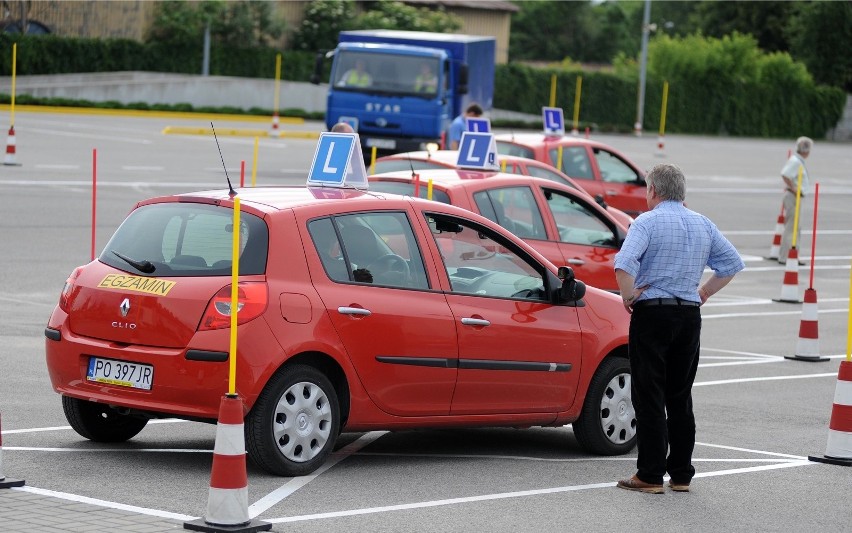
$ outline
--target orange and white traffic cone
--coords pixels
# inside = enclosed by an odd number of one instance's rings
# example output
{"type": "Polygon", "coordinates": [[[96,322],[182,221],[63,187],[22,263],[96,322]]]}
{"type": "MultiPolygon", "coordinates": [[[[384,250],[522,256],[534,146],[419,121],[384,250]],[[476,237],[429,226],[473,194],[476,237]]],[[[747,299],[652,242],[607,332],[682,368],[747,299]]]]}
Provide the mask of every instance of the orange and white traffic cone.
{"type": "Polygon", "coordinates": [[[779,255],[781,242],[785,224],[785,216],[783,206],[776,222],[775,232],[769,254],[765,259],[773,260],[777,260],[779,255]]]}
{"type": "Polygon", "coordinates": [[[815,289],[807,288],[804,294],[804,301],[802,309],[802,318],[800,324],[799,336],[795,352],[795,356],[784,356],[789,359],[812,362],[823,361],[828,361],[829,359],[825,357],[820,357],[818,334],[818,316],[817,295],[815,289]]]}
{"type": "Polygon", "coordinates": [[[271,529],[271,524],[250,519],[248,512],[248,500],[246,458],[243,413],[243,401],[239,396],[227,394],[221,400],[215,442],[207,511],[203,518],[183,524],[185,529],[208,532],[247,532],[266,531],[271,529]]]}
{"type": "Polygon", "coordinates": [[[14,126],[11,126],[8,134],[7,141],[6,153],[4,161],[4,165],[9,166],[19,166],[19,163],[16,162],[16,140],[14,126]]]}
{"type": "Polygon", "coordinates": [[[279,116],[278,112],[274,112],[272,122],[271,131],[270,135],[276,138],[280,136],[279,123],[279,116]]]}
{"type": "Polygon", "coordinates": [[[843,466],[852,466],[852,360],[841,361],[829,426],[829,433],[827,442],[826,451],[823,457],[809,456],[809,460],[843,466]]]}
{"type": "Polygon", "coordinates": [[[25,482],[26,481],[17,479],[6,478],[3,472],[2,447],[2,430],[0,427],[0,489],[24,486],[25,482]]]}
{"type": "Polygon", "coordinates": [[[772,301],[788,303],[803,303],[799,298],[798,275],[798,253],[796,247],[791,247],[788,253],[785,269],[785,273],[782,286],[780,298],[772,301]]]}

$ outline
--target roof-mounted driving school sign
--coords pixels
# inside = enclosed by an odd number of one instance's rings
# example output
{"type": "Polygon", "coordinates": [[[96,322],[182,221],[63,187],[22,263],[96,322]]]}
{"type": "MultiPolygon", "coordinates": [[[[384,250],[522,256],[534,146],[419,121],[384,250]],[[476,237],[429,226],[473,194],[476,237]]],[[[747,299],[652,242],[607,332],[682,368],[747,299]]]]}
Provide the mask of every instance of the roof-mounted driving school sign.
{"type": "Polygon", "coordinates": [[[542,107],[542,113],[544,133],[547,136],[564,136],[565,130],[563,112],[562,108],[548,107],[542,107]]]}
{"type": "Polygon", "coordinates": [[[476,117],[465,117],[465,131],[471,132],[484,133],[491,132],[490,121],[488,118],[476,117]]]}
{"type": "Polygon", "coordinates": [[[352,133],[342,133],[322,132],[319,138],[306,185],[310,186],[343,187],[363,189],[368,189],[367,173],[365,167],[358,134],[352,133]]]}
{"type": "Polygon", "coordinates": [[[464,132],[460,140],[459,151],[457,166],[464,169],[499,170],[499,166],[497,162],[497,150],[494,135],[490,133],[484,133],[464,132]]]}

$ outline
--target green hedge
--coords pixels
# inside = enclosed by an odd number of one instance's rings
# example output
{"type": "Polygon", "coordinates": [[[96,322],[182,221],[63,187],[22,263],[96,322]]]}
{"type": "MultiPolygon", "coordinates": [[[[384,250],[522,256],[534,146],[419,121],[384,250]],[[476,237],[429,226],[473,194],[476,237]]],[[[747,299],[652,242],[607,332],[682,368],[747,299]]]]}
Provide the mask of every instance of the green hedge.
{"type": "MultiPolygon", "coordinates": [[[[697,36],[655,39],[650,47],[643,130],[659,130],[663,80],[669,81],[666,133],[678,133],[773,137],[794,137],[802,135],[820,138],[841,119],[846,96],[842,89],[816,85],[802,64],[793,62],[787,54],[763,54],[751,37],[735,35],[720,40],[697,36]]],[[[577,76],[583,76],[579,128],[589,126],[599,131],[631,131],[637,115],[638,69],[620,69],[628,74],[562,69],[542,69],[512,63],[496,67],[494,107],[538,115],[550,101],[551,75],[557,75],[557,106],[563,108],[567,125],[572,126],[577,76]]],[[[0,75],[11,75],[11,44],[17,41],[17,75],[89,72],[144,71],[195,74],[200,72],[203,50],[118,39],[86,39],[49,36],[28,36],[0,33],[0,69],[0,75]]],[[[239,48],[211,46],[210,74],[257,78],[274,78],[276,54],[282,53],[282,80],[309,81],[314,69],[315,54],[266,48],[239,48]]],[[[324,78],[328,78],[328,61],[324,78]]],[[[138,102],[134,108],[146,105],[138,102]]]]}

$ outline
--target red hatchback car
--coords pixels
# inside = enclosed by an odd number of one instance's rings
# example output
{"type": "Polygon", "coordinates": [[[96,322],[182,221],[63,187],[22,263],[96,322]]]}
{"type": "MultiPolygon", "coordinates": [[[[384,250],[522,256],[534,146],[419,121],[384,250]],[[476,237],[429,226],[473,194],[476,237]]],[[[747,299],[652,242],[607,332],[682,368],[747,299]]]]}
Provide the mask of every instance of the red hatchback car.
{"type": "MultiPolygon", "coordinates": [[[[424,151],[405,152],[381,157],[376,160],[373,174],[378,174],[396,171],[429,169],[438,168],[459,168],[457,164],[459,154],[458,150],[437,150],[432,152],[424,151]]],[[[497,159],[502,172],[537,177],[563,184],[580,191],[586,192],[579,183],[549,164],[525,157],[510,155],[498,155],[497,159]]],[[[632,223],[633,218],[622,211],[606,204],[601,194],[593,198],[599,204],[606,209],[608,213],[626,227],[632,223]]]]}
{"type": "Polygon", "coordinates": [[[149,419],[171,417],[215,423],[221,398],[228,391],[232,233],[239,230],[240,258],[236,391],[245,403],[246,446],[251,460],[271,473],[288,476],[309,474],[325,461],[341,431],[437,427],[573,425],[578,441],[588,452],[622,454],[633,448],[635,437],[627,347],[628,318],[618,297],[575,281],[569,267],[556,268],[529,245],[484,217],[451,205],[371,191],[305,187],[241,189],[240,228],[233,228],[233,199],[223,190],[160,197],[139,202],[114,234],[97,260],[73,270],[45,329],[47,368],[70,424],[82,437],[101,442],[125,442],[143,429],[149,419]]]}
{"type": "MultiPolygon", "coordinates": [[[[480,214],[502,226],[523,239],[555,265],[571,265],[578,279],[591,286],[610,291],[618,291],[614,270],[614,259],[626,235],[627,227],[596,203],[587,194],[562,184],[544,179],[501,173],[449,169],[439,170],[419,170],[419,196],[425,198],[429,179],[433,182],[433,200],[456,205],[480,214]]],[[[401,194],[414,195],[414,181],[410,171],[380,174],[369,177],[371,190],[401,194]]]]}
{"type": "Polygon", "coordinates": [[[612,147],[600,142],[572,136],[547,136],[542,133],[524,133],[496,135],[497,150],[499,154],[513,155],[537,160],[552,165],[572,178],[584,188],[591,196],[601,195],[606,203],[615,207],[634,217],[647,210],[645,173],[625,156],[612,147]],[[560,166],[560,147],[562,152],[560,166]]]}

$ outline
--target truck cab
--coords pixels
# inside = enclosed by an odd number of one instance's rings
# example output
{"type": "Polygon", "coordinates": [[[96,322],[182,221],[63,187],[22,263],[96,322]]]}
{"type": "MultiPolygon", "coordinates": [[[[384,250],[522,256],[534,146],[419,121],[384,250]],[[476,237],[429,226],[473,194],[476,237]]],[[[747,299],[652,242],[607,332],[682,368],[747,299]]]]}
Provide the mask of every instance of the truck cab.
{"type": "Polygon", "coordinates": [[[486,110],[490,109],[493,101],[495,43],[494,37],[388,30],[341,31],[337,47],[325,56],[333,58],[327,96],[326,124],[329,129],[337,122],[348,122],[358,131],[365,155],[373,148],[392,153],[425,149],[427,143],[439,142],[450,123],[470,103],[475,101],[486,110]]]}

